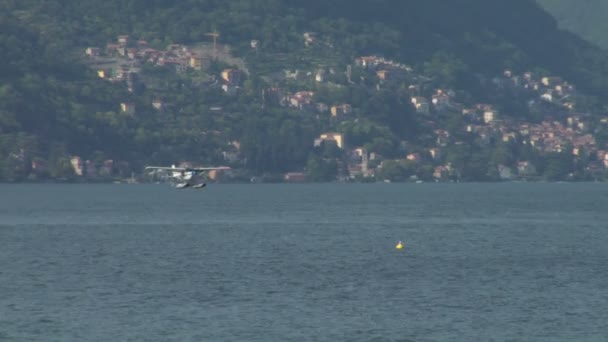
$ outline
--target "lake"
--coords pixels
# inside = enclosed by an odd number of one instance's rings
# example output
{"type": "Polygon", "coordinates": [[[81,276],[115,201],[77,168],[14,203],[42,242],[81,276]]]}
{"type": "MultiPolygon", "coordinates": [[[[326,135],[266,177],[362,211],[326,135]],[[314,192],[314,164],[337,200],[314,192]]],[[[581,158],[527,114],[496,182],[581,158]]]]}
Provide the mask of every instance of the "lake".
{"type": "Polygon", "coordinates": [[[209,185],[202,190],[172,188],[166,185],[0,185],[0,341],[575,341],[605,341],[608,333],[608,183],[504,183],[500,184],[276,184],[209,185]],[[399,251],[394,246],[401,240],[405,247],[399,251]]]}

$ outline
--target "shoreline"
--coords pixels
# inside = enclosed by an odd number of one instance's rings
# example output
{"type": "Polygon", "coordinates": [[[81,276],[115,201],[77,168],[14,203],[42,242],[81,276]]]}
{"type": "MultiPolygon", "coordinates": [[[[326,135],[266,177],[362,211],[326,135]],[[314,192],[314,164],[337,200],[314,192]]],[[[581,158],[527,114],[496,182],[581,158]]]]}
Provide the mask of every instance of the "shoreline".
{"type": "MultiPolygon", "coordinates": [[[[397,184],[401,185],[406,184],[418,185],[423,184],[502,184],[525,183],[563,184],[566,183],[608,183],[608,181],[600,180],[562,180],[558,181],[538,180],[511,180],[507,181],[439,181],[417,182],[408,181],[400,182],[392,181],[394,182],[378,181],[371,182],[351,181],[312,182],[233,182],[229,181],[217,182],[209,182],[210,185],[235,185],[239,184],[246,185],[270,185],[277,184],[300,185],[338,184],[350,185],[363,184],[376,184],[386,185],[397,184]]],[[[16,181],[12,182],[6,181],[0,181],[0,185],[91,185],[171,185],[171,183],[163,182],[158,183],[154,182],[100,181],[56,181],[51,180],[47,181],[16,181]]]]}

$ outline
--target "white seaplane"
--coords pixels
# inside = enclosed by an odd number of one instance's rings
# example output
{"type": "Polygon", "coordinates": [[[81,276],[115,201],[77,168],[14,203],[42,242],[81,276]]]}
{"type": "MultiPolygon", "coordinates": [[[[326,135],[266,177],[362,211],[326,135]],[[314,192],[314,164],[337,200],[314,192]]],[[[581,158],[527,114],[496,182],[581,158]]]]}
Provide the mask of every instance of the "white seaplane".
{"type": "Polygon", "coordinates": [[[177,167],[173,164],[171,167],[153,166],[146,166],[144,169],[152,173],[166,174],[164,175],[175,182],[175,187],[180,189],[191,188],[199,189],[205,187],[207,183],[201,182],[197,182],[196,180],[198,176],[203,176],[210,171],[222,171],[231,170],[231,168],[227,166],[209,167],[177,167]]]}

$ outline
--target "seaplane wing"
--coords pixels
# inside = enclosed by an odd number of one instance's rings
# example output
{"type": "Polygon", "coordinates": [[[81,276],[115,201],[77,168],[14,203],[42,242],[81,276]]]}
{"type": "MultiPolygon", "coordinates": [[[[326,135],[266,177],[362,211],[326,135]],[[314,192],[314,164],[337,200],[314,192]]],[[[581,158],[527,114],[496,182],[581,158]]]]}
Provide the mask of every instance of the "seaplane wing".
{"type": "Polygon", "coordinates": [[[200,167],[190,168],[186,168],[185,171],[202,172],[209,171],[218,170],[231,170],[231,168],[226,166],[219,166],[217,167],[200,167]]]}
{"type": "Polygon", "coordinates": [[[176,167],[149,166],[145,167],[146,170],[155,171],[161,171],[184,172],[201,172],[217,170],[230,170],[231,168],[226,166],[210,167],[194,167],[190,168],[176,167]]]}
{"type": "Polygon", "coordinates": [[[185,168],[171,167],[153,166],[147,166],[146,165],[145,170],[154,171],[171,171],[182,172],[187,170],[185,168]]]}

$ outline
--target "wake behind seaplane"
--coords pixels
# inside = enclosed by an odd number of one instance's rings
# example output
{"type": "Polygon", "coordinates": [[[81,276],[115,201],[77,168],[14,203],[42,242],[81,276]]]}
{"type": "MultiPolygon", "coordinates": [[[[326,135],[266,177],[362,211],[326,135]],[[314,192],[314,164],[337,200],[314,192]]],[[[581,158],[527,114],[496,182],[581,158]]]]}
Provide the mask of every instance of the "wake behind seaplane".
{"type": "Polygon", "coordinates": [[[175,183],[175,187],[180,189],[189,188],[194,188],[198,189],[206,187],[206,183],[202,182],[197,182],[196,180],[198,176],[203,176],[210,171],[222,171],[231,170],[231,168],[226,166],[210,167],[177,167],[173,164],[171,167],[155,166],[146,166],[144,169],[152,173],[164,173],[166,177],[174,181],[175,183]]]}

